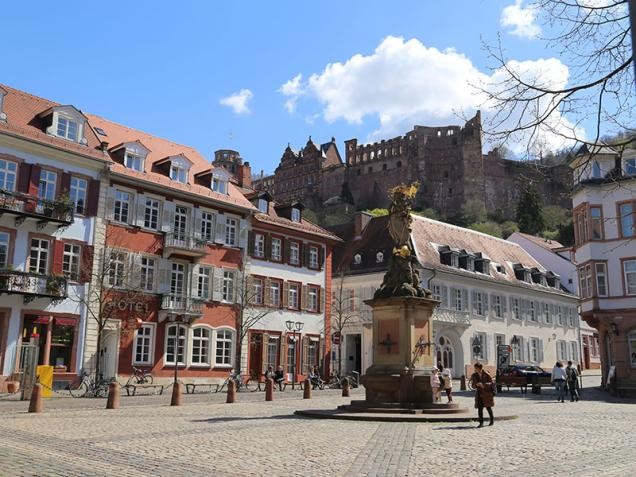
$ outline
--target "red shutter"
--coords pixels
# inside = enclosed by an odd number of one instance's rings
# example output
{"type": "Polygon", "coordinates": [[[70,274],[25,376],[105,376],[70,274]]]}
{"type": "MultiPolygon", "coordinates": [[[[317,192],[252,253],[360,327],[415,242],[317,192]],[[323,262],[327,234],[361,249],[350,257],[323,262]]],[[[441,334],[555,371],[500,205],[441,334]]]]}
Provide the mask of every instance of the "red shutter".
{"type": "Polygon", "coordinates": [[[32,164],[30,170],[30,176],[27,193],[33,196],[38,196],[39,183],[40,179],[41,167],[38,165],[32,164]]]}
{"type": "Polygon", "coordinates": [[[31,170],[31,164],[23,163],[19,165],[17,191],[27,194],[29,190],[29,185],[31,170]]]}
{"type": "Polygon", "coordinates": [[[89,181],[87,195],[87,202],[85,210],[85,216],[97,216],[100,187],[100,180],[93,179],[89,181]]]}
{"type": "Polygon", "coordinates": [[[71,174],[69,173],[63,173],[61,177],[60,187],[61,191],[61,194],[70,194],[71,174]]]}
{"type": "Polygon", "coordinates": [[[63,273],[63,262],[64,246],[64,242],[60,240],[53,240],[53,265],[52,270],[53,274],[60,275],[63,273]]]}
{"type": "Polygon", "coordinates": [[[248,254],[253,257],[255,252],[255,232],[253,231],[249,231],[248,234],[248,254]]]}
{"type": "Polygon", "coordinates": [[[318,249],[318,261],[319,269],[322,270],[324,266],[325,255],[323,246],[319,246],[318,249]]]}
{"type": "Polygon", "coordinates": [[[80,283],[86,283],[91,281],[92,270],[93,268],[93,263],[94,247],[90,245],[84,245],[81,250],[80,271],[80,283]]]}

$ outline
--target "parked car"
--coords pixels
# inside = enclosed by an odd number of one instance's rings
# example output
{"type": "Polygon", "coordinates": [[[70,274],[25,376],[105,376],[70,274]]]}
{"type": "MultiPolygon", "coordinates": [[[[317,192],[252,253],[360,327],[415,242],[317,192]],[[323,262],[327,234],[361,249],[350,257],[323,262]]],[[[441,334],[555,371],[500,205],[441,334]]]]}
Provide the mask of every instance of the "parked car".
{"type": "Polygon", "coordinates": [[[534,392],[538,388],[551,384],[551,372],[546,371],[541,367],[529,364],[514,364],[498,369],[496,378],[497,390],[500,392],[503,386],[509,387],[520,387],[522,392],[526,392],[528,386],[532,386],[534,392]]]}

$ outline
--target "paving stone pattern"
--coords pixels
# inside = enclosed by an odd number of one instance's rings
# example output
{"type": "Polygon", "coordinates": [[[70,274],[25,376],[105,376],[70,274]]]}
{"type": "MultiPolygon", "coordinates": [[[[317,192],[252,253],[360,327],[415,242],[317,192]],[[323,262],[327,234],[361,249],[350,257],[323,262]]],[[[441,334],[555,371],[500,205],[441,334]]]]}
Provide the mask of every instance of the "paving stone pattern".
{"type": "MultiPolygon", "coordinates": [[[[176,476],[300,475],[309,476],[415,476],[442,474],[446,476],[506,476],[520,473],[524,475],[627,476],[636,475],[636,401],[609,399],[601,392],[585,389],[583,402],[557,404],[552,391],[523,397],[518,391],[498,394],[495,412],[520,415],[518,420],[497,422],[494,427],[476,428],[473,423],[391,423],[321,420],[293,416],[294,409],[332,408],[348,400],[335,391],[314,392],[312,400],[303,400],[300,392],[276,393],[274,402],[265,402],[263,393],[239,394],[239,403],[225,405],[223,394],[184,396],[185,405],[176,408],[169,406],[170,395],[122,398],[122,409],[107,412],[104,399],[52,399],[45,402],[45,412],[37,415],[25,413],[28,403],[0,397],[0,476],[73,476],[77,475],[176,476]]],[[[471,393],[458,393],[457,400],[464,406],[472,407],[471,393]]],[[[361,390],[354,390],[352,398],[361,398],[361,390]]]]}

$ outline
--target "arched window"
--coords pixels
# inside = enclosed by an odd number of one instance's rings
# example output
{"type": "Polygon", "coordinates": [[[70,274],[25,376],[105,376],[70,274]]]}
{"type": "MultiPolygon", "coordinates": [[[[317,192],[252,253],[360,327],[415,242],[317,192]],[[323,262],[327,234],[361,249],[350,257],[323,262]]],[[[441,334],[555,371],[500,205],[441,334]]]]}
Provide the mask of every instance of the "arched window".
{"type": "Polygon", "coordinates": [[[443,368],[453,369],[453,348],[451,343],[449,339],[443,335],[438,338],[437,353],[437,363],[442,363],[443,368]]]}
{"type": "Polygon", "coordinates": [[[174,365],[175,361],[180,365],[185,365],[186,337],[187,327],[183,325],[178,325],[169,325],[166,329],[165,351],[164,358],[164,364],[174,365]]]}
{"type": "Polygon", "coordinates": [[[636,328],[628,333],[627,341],[629,347],[630,361],[631,367],[636,368],[636,328]]]}
{"type": "Polygon", "coordinates": [[[211,333],[209,328],[201,327],[195,327],[192,331],[191,360],[191,364],[197,366],[210,366],[210,335],[211,333]]]}
{"type": "Polygon", "coordinates": [[[231,366],[232,362],[233,340],[234,331],[227,329],[216,330],[215,355],[215,364],[218,366],[231,366]]]}

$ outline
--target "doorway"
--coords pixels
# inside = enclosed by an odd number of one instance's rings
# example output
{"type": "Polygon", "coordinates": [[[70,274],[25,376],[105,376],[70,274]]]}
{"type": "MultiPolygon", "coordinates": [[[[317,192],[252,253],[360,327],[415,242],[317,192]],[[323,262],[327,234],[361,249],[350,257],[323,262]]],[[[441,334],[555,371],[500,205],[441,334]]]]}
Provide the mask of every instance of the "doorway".
{"type": "Polygon", "coordinates": [[[263,372],[263,333],[250,333],[249,346],[249,367],[248,371],[251,379],[258,379],[263,372]]]}
{"type": "Polygon", "coordinates": [[[590,367],[590,353],[589,336],[583,336],[583,369],[589,369],[590,367]]]}
{"type": "Polygon", "coordinates": [[[361,362],[362,354],[362,345],[361,334],[346,334],[345,339],[344,355],[345,362],[342,370],[347,374],[351,373],[354,371],[361,373],[362,361],[361,362]]]}
{"type": "Polygon", "coordinates": [[[108,380],[117,377],[117,367],[119,340],[119,329],[109,329],[105,328],[103,332],[101,344],[101,348],[99,352],[100,366],[100,371],[104,379],[108,380]]]}

